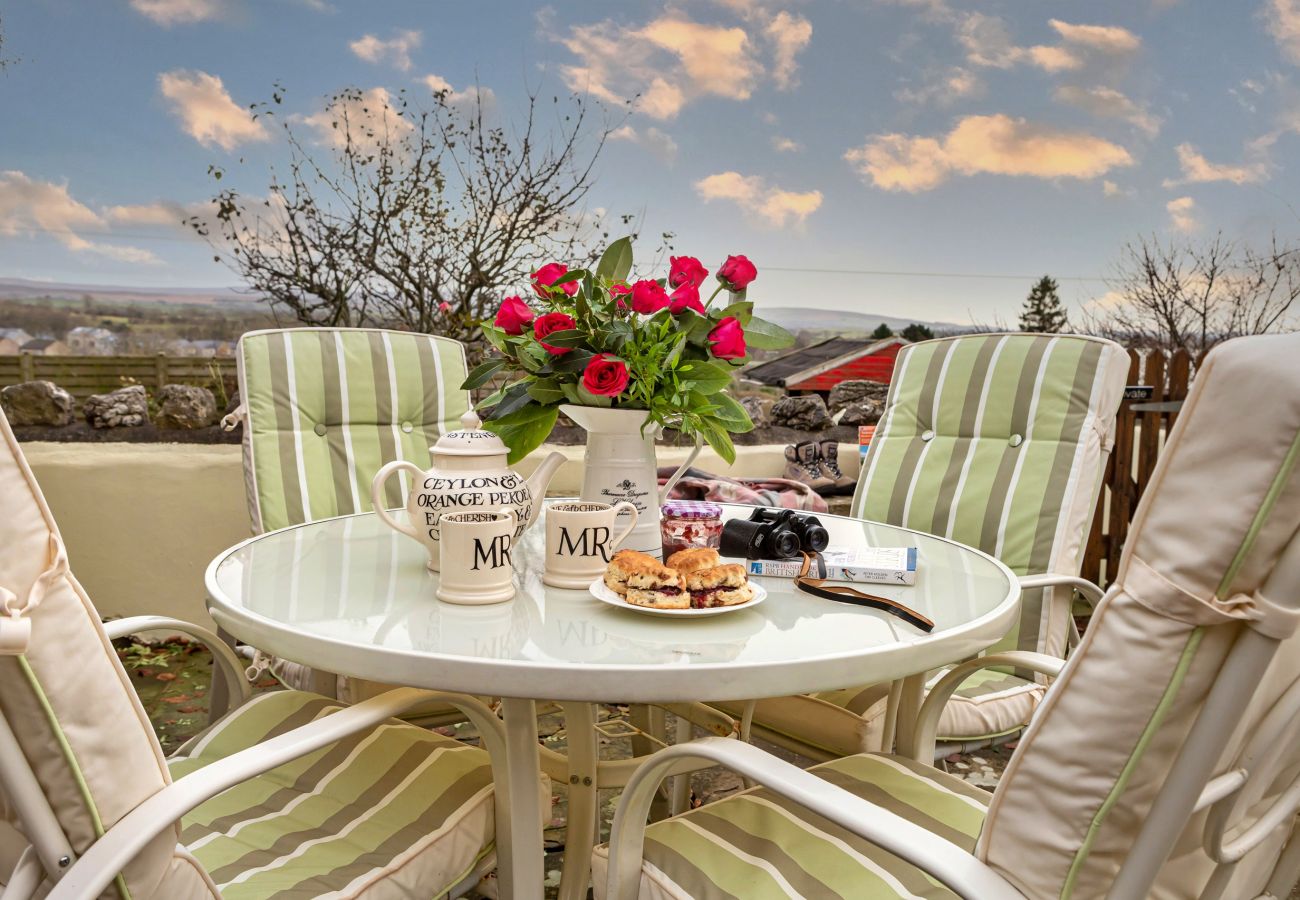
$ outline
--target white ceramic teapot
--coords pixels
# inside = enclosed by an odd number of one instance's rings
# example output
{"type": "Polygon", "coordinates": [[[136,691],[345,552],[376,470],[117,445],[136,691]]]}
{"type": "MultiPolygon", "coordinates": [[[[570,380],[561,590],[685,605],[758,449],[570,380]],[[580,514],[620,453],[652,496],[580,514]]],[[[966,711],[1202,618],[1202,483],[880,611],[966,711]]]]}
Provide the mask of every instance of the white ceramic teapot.
{"type": "Polygon", "coordinates": [[[475,510],[497,511],[506,508],[514,510],[519,523],[514,536],[515,541],[537,519],[548,483],[565,458],[560,452],[552,452],[526,481],[507,466],[508,449],[498,435],[482,429],[482,423],[472,409],[461,417],[461,429],[444,434],[430,450],[433,465],[426,471],[403,459],[385,464],[375,475],[371,489],[373,508],[382,520],[392,528],[422,543],[429,552],[429,569],[439,570],[439,518],[443,512],[475,510]],[[406,507],[410,525],[394,519],[385,508],[384,485],[389,477],[402,469],[414,476],[406,507]]]}

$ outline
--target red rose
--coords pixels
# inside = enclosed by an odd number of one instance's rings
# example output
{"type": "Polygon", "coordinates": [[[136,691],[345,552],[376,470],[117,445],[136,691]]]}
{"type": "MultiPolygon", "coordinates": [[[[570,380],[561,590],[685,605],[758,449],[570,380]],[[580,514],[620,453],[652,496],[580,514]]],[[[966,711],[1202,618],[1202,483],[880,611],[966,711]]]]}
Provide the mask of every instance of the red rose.
{"type": "Polygon", "coordinates": [[[698,287],[702,285],[707,277],[708,271],[696,257],[681,256],[683,257],[670,257],[670,272],[668,280],[669,286],[676,288],[688,283],[698,287]]]}
{"type": "Polygon", "coordinates": [[[570,352],[570,348],[562,348],[545,343],[544,338],[554,332],[574,329],[576,324],[573,318],[566,314],[558,312],[552,312],[537,317],[533,324],[534,335],[546,350],[553,355],[562,355],[570,352]]]}
{"type": "Polygon", "coordinates": [[[703,315],[706,310],[700,299],[698,287],[691,283],[686,283],[675,290],[669,297],[669,308],[671,313],[675,315],[679,314],[685,310],[690,309],[703,315]]]}
{"type": "Polygon", "coordinates": [[[625,310],[628,308],[622,297],[632,293],[632,288],[624,283],[614,283],[609,288],[609,295],[614,298],[618,309],[625,310]]]}
{"type": "MultiPolygon", "coordinates": [[[[567,267],[560,263],[549,263],[532,274],[534,291],[542,298],[548,298],[549,292],[545,289],[567,273],[567,267]]],[[[570,281],[562,285],[562,289],[566,295],[573,296],[579,288],[577,281],[570,281]]]]}
{"type": "Polygon", "coordinates": [[[582,381],[583,387],[589,392],[598,396],[616,397],[624,391],[629,381],[629,374],[625,363],[606,354],[601,353],[595,355],[589,362],[583,374],[582,381]]]}
{"type": "Polygon", "coordinates": [[[650,280],[642,280],[635,283],[632,288],[632,307],[636,312],[644,314],[652,314],[667,307],[669,303],[669,297],[663,286],[656,281],[650,280]]]}
{"type": "Polygon", "coordinates": [[[736,292],[744,290],[757,276],[757,268],[743,255],[730,255],[719,269],[716,277],[729,291],[736,292]]]}
{"type": "Polygon", "coordinates": [[[709,333],[707,337],[712,353],[716,358],[729,360],[744,358],[747,353],[743,329],[739,320],[735,317],[730,316],[721,320],[709,333]]]}
{"type": "Polygon", "coordinates": [[[534,319],[534,312],[518,295],[504,298],[493,323],[510,335],[518,335],[522,333],[526,325],[534,319]]]}

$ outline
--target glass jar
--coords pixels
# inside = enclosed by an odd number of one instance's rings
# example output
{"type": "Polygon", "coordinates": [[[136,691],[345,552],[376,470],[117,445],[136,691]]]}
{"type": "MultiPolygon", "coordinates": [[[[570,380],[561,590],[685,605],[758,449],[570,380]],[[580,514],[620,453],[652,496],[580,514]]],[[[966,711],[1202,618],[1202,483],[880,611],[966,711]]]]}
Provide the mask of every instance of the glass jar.
{"type": "Polygon", "coordinates": [[[722,529],[722,507],[716,503],[699,501],[670,500],[661,507],[661,534],[663,557],[666,561],[671,554],[681,550],[698,547],[718,548],[722,529]]]}

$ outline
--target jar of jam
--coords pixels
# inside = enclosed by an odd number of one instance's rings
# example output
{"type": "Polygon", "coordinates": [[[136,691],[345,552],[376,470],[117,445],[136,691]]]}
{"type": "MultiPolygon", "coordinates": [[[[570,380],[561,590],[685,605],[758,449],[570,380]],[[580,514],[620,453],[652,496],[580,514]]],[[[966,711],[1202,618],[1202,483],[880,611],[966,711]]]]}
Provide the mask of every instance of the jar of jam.
{"type": "Polygon", "coordinates": [[[716,503],[699,501],[671,500],[662,505],[661,512],[661,533],[663,556],[665,560],[672,554],[681,550],[699,547],[718,548],[722,529],[722,507],[716,503]]]}

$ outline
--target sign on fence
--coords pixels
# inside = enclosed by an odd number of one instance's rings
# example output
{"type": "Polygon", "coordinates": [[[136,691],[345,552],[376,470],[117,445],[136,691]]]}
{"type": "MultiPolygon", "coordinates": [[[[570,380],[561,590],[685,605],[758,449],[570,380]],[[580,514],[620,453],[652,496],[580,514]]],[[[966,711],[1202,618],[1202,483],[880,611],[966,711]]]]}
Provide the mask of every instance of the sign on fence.
{"type": "Polygon", "coordinates": [[[1150,385],[1128,385],[1124,390],[1123,399],[1127,401],[1145,400],[1149,400],[1153,397],[1154,387],[1150,385]]]}

